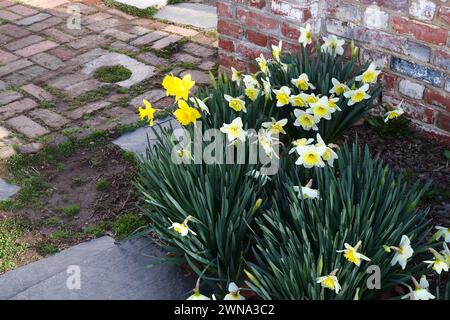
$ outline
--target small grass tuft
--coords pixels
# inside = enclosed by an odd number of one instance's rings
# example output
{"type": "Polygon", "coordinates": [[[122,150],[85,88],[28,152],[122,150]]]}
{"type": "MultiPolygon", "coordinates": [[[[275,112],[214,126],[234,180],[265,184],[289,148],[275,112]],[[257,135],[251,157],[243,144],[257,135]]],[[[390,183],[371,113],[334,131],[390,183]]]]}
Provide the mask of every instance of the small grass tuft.
{"type": "Polygon", "coordinates": [[[115,65],[111,66],[104,66],[99,68],[95,70],[94,75],[94,77],[100,81],[110,83],[114,83],[129,79],[132,74],[130,70],[125,67],[121,65],[115,65]]]}
{"type": "Polygon", "coordinates": [[[144,216],[138,214],[126,213],[128,214],[123,214],[119,216],[113,224],[112,229],[114,231],[115,235],[118,240],[122,240],[126,238],[132,234],[138,229],[148,224],[144,216]]]}
{"type": "Polygon", "coordinates": [[[58,252],[59,252],[59,248],[57,245],[43,241],[38,243],[35,246],[36,249],[39,254],[44,257],[50,255],[52,255],[58,252]]]}
{"type": "Polygon", "coordinates": [[[78,204],[71,204],[66,206],[58,208],[57,211],[61,214],[67,217],[72,217],[76,215],[80,212],[81,208],[78,204]]]}
{"type": "Polygon", "coordinates": [[[11,219],[0,220],[0,274],[15,267],[15,260],[25,251],[27,247],[26,243],[20,240],[20,238],[23,234],[23,230],[18,223],[11,219]]]}
{"type": "Polygon", "coordinates": [[[110,185],[109,181],[105,178],[101,178],[97,180],[96,185],[96,189],[99,191],[104,191],[108,189],[110,185]]]}

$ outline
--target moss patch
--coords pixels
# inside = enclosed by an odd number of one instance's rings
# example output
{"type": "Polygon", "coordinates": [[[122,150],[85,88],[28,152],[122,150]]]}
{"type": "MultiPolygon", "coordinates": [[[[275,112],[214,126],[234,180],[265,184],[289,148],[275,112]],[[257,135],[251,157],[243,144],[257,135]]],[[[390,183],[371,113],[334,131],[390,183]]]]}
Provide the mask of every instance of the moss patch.
{"type": "Polygon", "coordinates": [[[115,8],[124,12],[130,15],[141,17],[151,18],[159,10],[155,7],[151,7],[144,9],[140,9],[136,7],[120,3],[113,0],[104,0],[105,4],[110,7],[115,8]]]}
{"type": "Polygon", "coordinates": [[[26,249],[28,245],[24,242],[20,241],[20,237],[23,235],[23,231],[21,227],[13,220],[10,219],[0,220],[0,274],[15,267],[15,261],[26,249]]]}
{"type": "Polygon", "coordinates": [[[99,68],[95,70],[94,75],[95,78],[103,82],[112,83],[123,81],[130,78],[132,74],[130,70],[125,67],[121,65],[115,65],[111,66],[104,66],[99,68]]]}

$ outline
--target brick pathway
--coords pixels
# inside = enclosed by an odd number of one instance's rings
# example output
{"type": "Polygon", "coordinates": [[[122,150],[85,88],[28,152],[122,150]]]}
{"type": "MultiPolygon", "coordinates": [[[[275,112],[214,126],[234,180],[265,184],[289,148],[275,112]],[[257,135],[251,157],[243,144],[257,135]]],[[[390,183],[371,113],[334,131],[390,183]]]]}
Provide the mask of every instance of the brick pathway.
{"type": "Polygon", "coordinates": [[[64,0],[34,0],[24,1],[20,4],[5,0],[0,1],[0,158],[7,158],[18,152],[35,152],[46,144],[64,141],[68,135],[84,136],[99,130],[113,130],[119,126],[137,122],[136,107],[145,96],[160,108],[171,104],[159,85],[161,75],[171,72],[181,75],[190,72],[198,83],[207,84],[209,80],[208,72],[215,67],[217,58],[216,39],[196,30],[163,23],[159,21],[134,17],[91,0],[80,2],[64,0]],[[97,67],[110,64],[122,64],[134,72],[129,80],[113,85],[103,83],[94,78],[93,73],[97,67]],[[79,6],[81,14],[81,29],[70,29],[67,24],[74,18],[68,12],[69,6],[79,6]]]}

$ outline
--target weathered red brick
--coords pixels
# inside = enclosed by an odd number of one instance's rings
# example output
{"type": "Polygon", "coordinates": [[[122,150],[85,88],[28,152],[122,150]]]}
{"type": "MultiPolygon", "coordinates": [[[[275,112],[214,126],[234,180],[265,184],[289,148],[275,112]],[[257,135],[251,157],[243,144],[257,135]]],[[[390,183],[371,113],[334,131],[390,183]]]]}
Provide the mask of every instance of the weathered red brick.
{"type": "Polygon", "coordinates": [[[380,75],[380,80],[383,85],[384,90],[388,91],[392,91],[394,90],[396,86],[397,78],[396,76],[390,73],[382,72],[380,75]]]}
{"type": "Polygon", "coordinates": [[[243,42],[238,42],[240,43],[235,44],[235,52],[240,56],[250,61],[260,56],[261,53],[267,56],[270,54],[269,50],[262,48],[243,42]]]}
{"type": "Polygon", "coordinates": [[[219,47],[224,50],[230,52],[234,52],[235,50],[234,42],[230,40],[222,38],[219,38],[219,47]]]}
{"type": "Polygon", "coordinates": [[[434,89],[426,88],[424,98],[426,102],[445,108],[450,112],[450,95],[440,91],[434,89]]]}
{"type": "Polygon", "coordinates": [[[288,18],[294,20],[299,23],[303,23],[312,17],[310,9],[307,7],[298,5],[293,3],[280,0],[272,0],[270,9],[272,13],[278,16],[283,16],[288,18]]]}
{"type": "Polygon", "coordinates": [[[219,65],[228,69],[232,67],[240,71],[245,71],[247,67],[247,63],[241,60],[235,58],[231,56],[221,53],[219,56],[219,65]]]}
{"type": "Polygon", "coordinates": [[[439,11],[439,17],[444,20],[447,24],[450,24],[450,7],[442,6],[439,11]]]}
{"type": "Polygon", "coordinates": [[[414,37],[419,40],[440,45],[445,44],[447,39],[448,32],[443,28],[415,21],[402,17],[393,17],[391,21],[392,28],[399,33],[410,35],[414,37]]]}
{"type": "Polygon", "coordinates": [[[284,37],[294,40],[298,40],[300,33],[298,26],[293,25],[286,22],[282,22],[281,27],[281,32],[284,37]]]}
{"type": "Polygon", "coordinates": [[[247,33],[247,37],[248,41],[262,47],[266,47],[267,45],[267,37],[265,34],[250,30],[248,30],[247,33]]]}
{"type": "Polygon", "coordinates": [[[418,132],[419,136],[428,141],[434,141],[442,145],[446,145],[450,146],[450,134],[449,134],[442,130],[437,129],[434,127],[429,126],[425,126],[422,124],[416,123],[412,122],[414,129],[418,132]]]}
{"type": "Polygon", "coordinates": [[[266,1],[264,0],[248,0],[248,4],[250,7],[254,7],[260,9],[264,8],[266,4],[266,1]]]}
{"type": "Polygon", "coordinates": [[[274,32],[278,31],[278,19],[264,14],[239,8],[238,7],[236,15],[240,23],[246,26],[260,28],[267,31],[274,32]]]}
{"type": "Polygon", "coordinates": [[[233,18],[233,10],[229,3],[221,2],[217,2],[217,13],[219,17],[222,17],[233,18]]]}
{"type": "Polygon", "coordinates": [[[441,112],[439,115],[437,123],[437,127],[444,130],[448,132],[450,132],[450,113],[446,112],[441,112]]]}
{"type": "Polygon", "coordinates": [[[217,28],[220,35],[226,35],[239,39],[242,37],[243,31],[240,25],[234,24],[224,20],[220,20],[219,19],[217,28]]]}

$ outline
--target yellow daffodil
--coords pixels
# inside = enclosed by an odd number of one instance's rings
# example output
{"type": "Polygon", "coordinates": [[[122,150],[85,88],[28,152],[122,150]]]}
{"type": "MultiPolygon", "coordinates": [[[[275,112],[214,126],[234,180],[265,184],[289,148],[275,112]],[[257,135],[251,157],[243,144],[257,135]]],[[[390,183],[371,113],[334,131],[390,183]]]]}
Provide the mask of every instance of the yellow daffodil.
{"type": "Polygon", "coordinates": [[[403,296],[402,299],[419,300],[428,300],[435,299],[435,296],[431,294],[428,290],[429,288],[429,284],[427,280],[426,281],[426,276],[423,275],[420,280],[419,284],[416,279],[412,276],[412,281],[416,289],[412,289],[412,288],[408,286],[408,287],[410,291],[407,295],[403,296]]]}
{"type": "Polygon", "coordinates": [[[375,83],[376,83],[378,77],[381,72],[380,70],[376,70],[376,66],[375,63],[372,62],[369,66],[367,70],[361,75],[357,76],[355,79],[356,81],[360,81],[366,84],[375,83]]]}
{"type": "Polygon", "coordinates": [[[343,252],[346,259],[352,263],[353,263],[358,266],[360,266],[361,262],[361,260],[370,261],[371,261],[368,257],[358,252],[359,247],[362,243],[362,241],[358,241],[358,243],[353,247],[347,243],[344,243],[344,245],[345,249],[341,250],[338,250],[339,253],[343,252]]]}
{"type": "Polygon", "coordinates": [[[322,159],[322,156],[326,150],[326,147],[320,146],[322,147],[311,146],[313,145],[306,145],[308,146],[299,147],[298,146],[296,150],[299,155],[299,157],[295,163],[297,165],[302,165],[306,168],[319,167],[324,167],[325,165],[322,159]]]}
{"type": "Polygon", "coordinates": [[[389,111],[384,114],[384,121],[385,123],[393,119],[395,119],[399,117],[404,114],[404,110],[401,107],[403,103],[403,99],[394,110],[389,111]]]}
{"type": "Polygon", "coordinates": [[[255,101],[257,98],[259,93],[259,89],[256,89],[258,88],[251,86],[247,86],[245,90],[245,94],[250,100],[255,101]]]}
{"type": "Polygon", "coordinates": [[[231,67],[232,75],[232,81],[236,82],[239,87],[241,83],[242,72],[237,71],[235,68],[231,67]]]}
{"type": "Polygon", "coordinates": [[[320,199],[319,192],[317,189],[313,189],[311,188],[312,184],[312,178],[307,184],[306,186],[293,186],[293,190],[299,194],[299,198],[302,199],[302,198],[306,200],[307,199],[311,199],[311,200],[315,199],[319,200],[320,199]]]}
{"type": "Polygon", "coordinates": [[[432,252],[434,256],[434,260],[428,260],[423,262],[425,263],[429,263],[428,267],[432,267],[433,271],[434,269],[440,275],[442,271],[446,271],[446,273],[449,269],[449,265],[447,263],[446,258],[439,253],[434,249],[430,247],[430,252],[432,252]]]}
{"type": "Polygon", "coordinates": [[[274,45],[272,45],[272,53],[273,57],[276,61],[280,62],[281,53],[282,49],[282,41],[279,41],[279,42],[278,46],[274,45]]]}
{"type": "Polygon", "coordinates": [[[291,154],[296,151],[297,147],[299,147],[309,145],[315,140],[311,138],[308,139],[304,138],[300,138],[302,139],[297,139],[291,142],[294,147],[289,151],[289,154],[291,154]]]}
{"type": "Polygon", "coordinates": [[[327,162],[329,166],[333,167],[334,160],[339,158],[337,154],[336,154],[332,148],[333,147],[337,147],[336,145],[332,144],[326,145],[319,133],[318,132],[316,136],[317,144],[316,142],[316,147],[323,147],[323,145],[326,149],[322,156],[322,159],[327,162]]]}
{"type": "Polygon", "coordinates": [[[434,236],[435,240],[438,241],[442,238],[443,238],[446,243],[450,243],[450,228],[448,228],[440,226],[435,226],[435,230],[436,228],[438,230],[434,236]]]}
{"type": "Polygon", "coordinates": [[[194,123],[194,126],[197,119],[201,118],[201,115],[198,110],[189,106],[186,101],[182,100],[178,100],[178,104],[179,108],[173,113],[176,118],[182,125],[186,126],[190,124],[190,123],[194,123]]]}
{"type": "Polygon", "coordinates": [[[144,99],[143,102],[145,106],[145,108],[139,107],[139,115],[141,120],[144,120],[146,117],[149,122],[150,126],[153,126],[154,122],[154,114],[156,111],[157,110],[152,107],[151,103],[144,99]]]}
{"type": "Polygon", "coordinates": [[[335,291],[337,295],[341,289],[341,287],[338,280],[336,276],[338,269],[334,269],[329,275],[321,277],[316,278],[316,282],[321,284],[322,287],[335,291]]]}
{"type": "Polygon", "coordinates": [[[203,100],[198,99],[200,98],[194,97],[190,97],[189,100],[190,101],[198,108],[203,112],[210,114],[209,108],[207,106],[205,102],[210,98],[208,97],[203,100]]]}
{"type": "Polygon", "coordinates": [[[342,83],[340,83],[337,79],[333,78],[332,79],[333,88],[331,89],[330,89],[329,93],[338,95],[339,96],[350,90],[346,84],[342,83]]]}
{"type": "Polygon", "coordinates": [[[302,73],[298,78],[294,79],[291,80],[292,85],[293,84],[299,89],[303,91],[307,91],[309,89],[315,89],[315,86],[310,83],[308,75],[306,73],[302,73]]]}
{"type": "Polygon", "coordinates": [[[335,109],[330,108],[329,105],[328,97],[324,96],[325,97],[321,97],[318,101],[314,103],[310,103],[310,108],[306,110],[308,112],[319,118],[323,118],[327,120],[331,120],[331,113],[335,112],[335,109]]]}
{"type": "Polygon", "coordinates": [[[229,293],[225,296],[223,300],[245,300],[245,298],[241,295],[240,294],[240,290],[234,282],[231,282],[228,287],[228,289],[229,293]]]}
{"type": "Polygon", "coordinates": [[[241,99],[239,98],[241,97],[234,98],[228,95],[224,95],[225,100],[229,101],[228,102],[229,107],[238,112],[240,111],[247,112],[245,105],[245,101],[241,99]]]}
{"type": "Polygon", "coordinates": [[[269,75],[270,75],[269,69],[268,66],[267,61],[262,53],[261,53],[259,57],[257,59],[256,57],[256,62],[257,62],[260,69],[264,74],[269,75]]]}
{"type": "Polygon", "coordinates": [[[389,248],[395,252],[394,255],[393,259],[391,261],[391,265],[394,266],[397,262],[402,268],[403,271],[406,267],[407,261],[413,255],[414,251],[410,244],[410,240],[407,235],[403,235],[400,241],[400,243],[399,247],[390,246],[389,248]]]}
{"type": "Polygon", "coordinates": [[[191,233],[194,235],[196,235],[196,233],[191,230],[188,226],[188,221],[193,217],[189,216],[181,223],[173,222],[172,221],[172,225],[167,229],[172,229],[178,233],[183,237],[187,236],[190,232],[191,233]]]}
{"type": "Polygon", "coordinates": [[[339,101],[339,98],[335,97],[334,96],[333,94],[328,100],[328,104],[330,108],[338,111],[342,111],[341,110],[337,105],[336,103],[339,101]]]}
{"type": "Polygon", "coordinates": [[[193,291],[193,294],[186,300],[211,300],[211,299],[201,294],[199,289],[200,283],[200,277],[197,281],[196,286],[192,291],[193,291]]]}
{"type": "Polygon", "coordinates": [[[329,37],[323,37],[323,39],[324,43],[321,48],[322,52],[327,52],[330,54],[339,55],[343,55],[344,51],[343,45],[345,44],[345,40],[339,39],[334,35],[330,35],[329,37]]]}
{"type": "Polygon", "coordinates": [[[289,104],[290,100],[290,96],[291,92],[290,88],[286,86],[282,86],[279,90],[273,90],[276,96],[277,102],[276,106],[279,107],[281,107],[289,104]]]}
{"type": "Polygon", "coordinates": [[[265,78],[261,78],[261,80],[263,84],[264,95],[267,101],[268,100],[272,100],[272,90],[269,78],[263,79],[265,78]]]}
{"type": "Polygon", "coordinates": [[[180,99],[188,100],[189,90],[195,85],[195,81],[192,80],[190,74],[187,74],[181,79],[172,75],[167,75],[164,79],[162,83],[163,86],[166,90],[166,95],[174,96],[177,102],[180,99]]]}
{"type": "Polygon", "coordinates": [[[292,106],[297,107],[306,107],[306,95],[303,93],[299,93],[301,94],[295,95],[290,96],[290,102],[292,106]]]}
{"type": "Polygon", "coordinates": [[[296,119],[294,123],[294,126],[300,126],[306,131],[313,130],[317,131],[318,129],[317,124],[320,120],[320,118],[313,115],[304,111],[299,109],[294,109],[294,114],[296,119]]]}
{"type": "Polygon", "coordinates": [[[344,97],[349,98],[348,105],[349,106],[351,106],[362,101],[371,98],[369,97],[371,96],[366,93],[369,88],[369,84],[365,84],[359,88],[360,89],[350,90],[344,93],[344,97]]]}
{"type": "Polygon", "coordinates": [[[318,97],[313,93],[310,94],[305,96],[305,100],[308,104],[312,104],[318,102],[319,98],[320,97],[318,97]]]}
{"type": "Polygon", "coordinates": [[[282,128],[287,124],[288,120],[287,119],[283,119],[278,121],[276,121],[273,117],[271,122],[266,122],[262,123],[262,127],[266,128],[270,134],[286,134],[285,130],[282,128]]]}
{"type": "Polygon", "coordinates": [[[235,119],[229,124],[223,124],[223,125],[220,129],[220,131],[228,135],[227,136],[227,137],[230,142],[237,140],[244,142],[247,135],[247,131],[243,130],[243,126],[242,119],[239,117],[235,119]]]}
{"type": "Polygon", "coordinates": [[[311,26],[312,25],[308,24],[304,27],[300,27],[300,36],[298,41],[304,46],[306,47],[308,45],[312,43],[311,26]]]}

